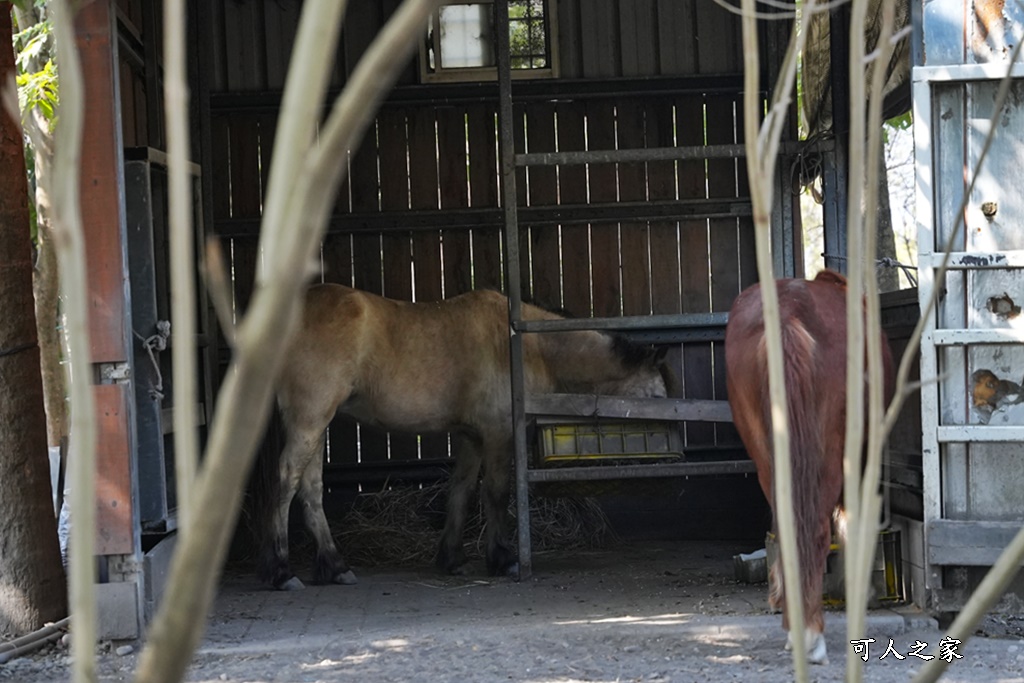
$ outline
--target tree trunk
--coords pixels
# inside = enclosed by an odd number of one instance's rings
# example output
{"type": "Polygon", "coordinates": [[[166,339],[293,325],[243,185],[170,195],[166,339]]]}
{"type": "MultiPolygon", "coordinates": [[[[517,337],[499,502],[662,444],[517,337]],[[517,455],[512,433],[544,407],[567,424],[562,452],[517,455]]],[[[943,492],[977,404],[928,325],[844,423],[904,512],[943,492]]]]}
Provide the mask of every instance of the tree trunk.
{"type": "MultiPolygon", "coordinates": [[[[885,150],[879,155],[877,221],[876,225],[877,235],[877,258],[896,260],[896,247],[891,212],[885,150]]],[[[880,266],[877,271],[878,283],[880,292],[894,291],[899,289],[899,270],[893,266],[880,266]]]]}
{"type": "Polygon", "coordinates": [[[38,221],[38,250],[34,273],[33,284],[36,312],[37,329],[41,359],[41,371],[45,410],[47,418],[47,442],[50,447],[60,447],[63,438],[68,437],[68,422],[64,370],[61,363],[62,347],[58,326],[59,304],[59,277],[56,254],[53,244],[48,212],[37,211],[38,221]]]}
{"type": "MultiPolygon", "coordinates": [[[[32,263],[29,237],[28,196],[21,130],[9,116],[0,112],[0,289],[0,468],[0,578],[0,633],[24,633],[67,615],[66,589],[52,504],[46,432],[32,286],[32,263]]],[[[14,56],[10,41],[0,48],[0,83],[13,78],[14,56]]],[[[0,36],[12,34],[10,11],[0,11],[0,36]]]]}

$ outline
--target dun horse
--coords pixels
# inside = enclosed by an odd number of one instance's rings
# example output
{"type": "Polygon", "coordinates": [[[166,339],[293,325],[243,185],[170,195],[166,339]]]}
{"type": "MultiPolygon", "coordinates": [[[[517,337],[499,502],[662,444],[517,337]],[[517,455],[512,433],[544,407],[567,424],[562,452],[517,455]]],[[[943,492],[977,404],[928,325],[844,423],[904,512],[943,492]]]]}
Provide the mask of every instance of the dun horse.
{"type": "MultiPolygon", "coordinates": [[[[831,520],[841,501],[843,482],[843,458],[846,418],[846,280],[835,272],[823,271],[812,281],[800,279],[777,280],[782,333],[783,357],[790,433],[794,508],[807,649],[810,661],[821,664],[827,661],[822,605],[823,577],[831,540],[831,520]]],[[[774,511],[772,439],[767,364],[760,288],[756,284],[740,294],[730,311],[725,340],[727,391],[735,425],[752,460],[756,463],[760,486],[774,511]]],[[[780,560],[771,568],[769,602],[775,608],[783,607],[783,629],[790,631],[785,608],[780,560]]],[[[886,402],[891,399],[893,382],[892,358],[884,334],[882,339],[886,402]]]]}
{"type": "MultiPolygon", "coordinates": [[[[271,500],[268,541],[263,550],[263,575],[275,588],[289,590],[304,587],[289,567],[287,530],[290,504],[297,492],[317,548],[315,581],[351,584],[357,580],[334,544],[322,507],[322,464],[326,428],[337,412],[344,413],[359,421],[388,429],[418,433],[451,431],[456,437],[456,458],[447,505],[447,515],[437,557],[440,568],[456,574],[464,569],[463,533],[469,497],[482,470],[482,499],[486,521],[486,563],[491,574],[518,574],[517,558],[507,538],[512,445],[508,311],[507,297],[492,291],[476,291],[435,303],[413,303],[397,301],[334,284],[311,286],[306,296],[303,320],[290,347],[278,384],[277,397],[287,439],[269,483],[278,487],[271,500]]],[[[598,393],[642,397],[664,397],[672,377],[660,354],[615,336],[592,331],[527,334],[523,338],[525,386],[528,392],[598,393]]],[[[524,303],[523,319],[555,319],[560,316],[524,303]]]]}

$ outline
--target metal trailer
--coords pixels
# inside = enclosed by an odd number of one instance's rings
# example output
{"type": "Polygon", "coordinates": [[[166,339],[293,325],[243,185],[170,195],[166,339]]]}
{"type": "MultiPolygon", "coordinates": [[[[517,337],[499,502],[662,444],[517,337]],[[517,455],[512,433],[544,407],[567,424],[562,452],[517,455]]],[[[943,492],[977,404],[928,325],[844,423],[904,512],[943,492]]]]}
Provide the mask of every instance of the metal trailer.
{"type": "Polygon", "coordinates": [[[1024,37],[1024,10],[1016,3],[985,0],[917,0],[914,6],[916,35],[913,87],[920,280],[919,299],[926,324],[921,342],[924,524],[910,523],[912,535],[923,532],[920,576],[924,589],[914,599],[934,611],[956,611],[1024,522],[1024,406],[1019,386],[1024,378],[1024,323],[1019,306],[1024,295],[1024,195],[1020,192],[1024,143],[1024,61],[1011,62],[1014,49],[1024,37]],[[1004,107],[996,109],[1001,79],[1012,76],[1004,107]],[[932,299],[938,300],[933,311],[926,309],[932,299]],[[992,145],[986,150],[986,139],[992,131],[992,145]]]}

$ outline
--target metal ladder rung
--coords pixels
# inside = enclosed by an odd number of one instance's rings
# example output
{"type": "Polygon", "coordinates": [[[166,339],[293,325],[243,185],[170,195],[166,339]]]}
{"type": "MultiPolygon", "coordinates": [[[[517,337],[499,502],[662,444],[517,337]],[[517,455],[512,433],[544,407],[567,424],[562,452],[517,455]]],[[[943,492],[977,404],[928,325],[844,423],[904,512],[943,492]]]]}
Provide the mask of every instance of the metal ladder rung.
{"type": "MultiPolygon", "coordinates": [[[[950,252],[947,268],[955,270],[966,270],[1024,268],[1024,250],[1011,250],[1009,251],[985,253],[981,252],[950,252]]],[[[944,252],[928,254],[920,254],[920,262],[934,268],[939,268],[945,256],[944,252]]]]}
{"type": "Polygon", "coordinates": [[[961,425],[941,426],[937,428],[937,439],[939,443],[983,443],[1020,442],[1024,441],[1024,426],[961,425]]]}
{"type": "Polygon", "coordinates": [[[936,329],[931,334],[931,342],[937,346],[964,346],[976,344],[1005,344],[1024,343],[1024,330],[1005,328],[993,328],[991,329],[936,329]]]}

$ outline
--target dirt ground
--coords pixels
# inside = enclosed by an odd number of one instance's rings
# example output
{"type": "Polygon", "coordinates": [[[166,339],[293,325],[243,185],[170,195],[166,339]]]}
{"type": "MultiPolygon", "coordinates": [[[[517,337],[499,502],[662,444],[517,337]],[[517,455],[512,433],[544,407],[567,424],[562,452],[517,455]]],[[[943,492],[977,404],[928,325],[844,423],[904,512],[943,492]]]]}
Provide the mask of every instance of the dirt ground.
{"type": "MultiPolygon", "coordinates": [[[[733,578],[732,555],[755,548],[724,542],[631,543],[610,550],[535,554],[533,579],[523,582],[442,575],[427,566],[419,570],[363,569],[356,586],[312,586],[295,594],[265,591],[248,572],[228,571],[203,639],[186,679],[190,682],[420,682],[516,681],[520,683],[742,681],[777,683],[793,680],[792,661],[785,651],[779,616],[766,612],[764,584],[739,584],[733,578]]],[[[936,655],[943,635],[933,619],[909,607],[870,611],[866,638],[870,638],[864,681],[909,681],[924,663],[909,654],[915,642],[927,643],[921,654],[936,655]],[[892,654],[880,660],[890,640],[903,661],[892,654]]],[[[943,681],[1024,682],[1024,643],[1015,616],[991,618],[982,635],[962,644],[943,681]]],[[[0,666],[0,680],[39,683],[69,680],[67,652],[55,648],[0,666]]],[[[811,668],[812,681],[842,681],[847,657],[853,654],[841,612],[829,612],[826,626],[831,663],[811,668]]],[[[141,643],[104,643],[98,667],[101,682],[130,681],[141,643]]]]}

